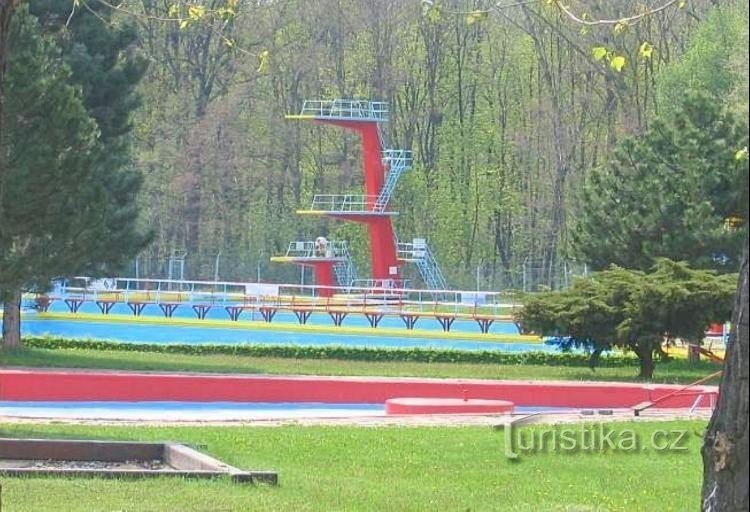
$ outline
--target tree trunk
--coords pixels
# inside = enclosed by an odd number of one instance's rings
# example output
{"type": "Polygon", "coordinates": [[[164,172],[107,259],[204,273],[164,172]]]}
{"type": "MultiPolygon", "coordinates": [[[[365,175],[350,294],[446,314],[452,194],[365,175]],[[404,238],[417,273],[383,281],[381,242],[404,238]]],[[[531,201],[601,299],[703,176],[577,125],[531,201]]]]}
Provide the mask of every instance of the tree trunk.
{"type": "Polygon", "coordinates": [[[652,380],[654,368],[653,353],[653,349],[650,344],[644,347],[637,345],[634,351],[639,360],[639,373],[638,378],[645,380],[652,380]]]}
{"type": "Polygon", "coordinates": [[[748,244],[746,240],[742,261],[738,289],[733,316],[732,328],[727,349],[718,403],[710,422],[702,450],[704,469],[704,478],[702,492],[702,511],[745,511],[749,510],[748,487],[748,397],[748,360],[750,356],[748,348],[748,244]]]}
{"type": "Polygon", "coordinates": [[[2,338],[2,349],[10,349],[19,347],[21,343],[20,330],[20,309],[22,293],[17,291],[12,293],[9,299],[3,302],[2,338]]]}

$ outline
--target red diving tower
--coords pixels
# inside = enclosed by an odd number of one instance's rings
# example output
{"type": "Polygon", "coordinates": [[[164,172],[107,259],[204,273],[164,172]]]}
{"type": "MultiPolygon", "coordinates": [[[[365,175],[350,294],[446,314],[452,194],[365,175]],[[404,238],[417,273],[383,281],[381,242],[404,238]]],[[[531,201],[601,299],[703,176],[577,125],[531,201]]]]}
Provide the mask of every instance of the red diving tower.
{"type": "MultiPolygon", "coordinates": [[[[415,239],[416,244],[401,244],[397,242],[391,218],[399,213],[388,210],[389,201],[401,174],[411,168],[412,160],[411,150],[385,149],[380,124],[389,121],[387,103],[352,99],[331,100],[306,100],[300,114],[286,115],[286,119],[309,120],[357,132],[361,138],[364,179],[364,194],[315,194],[311,207],[297,213],[311,215],[323,215],[342,220],[364,224],[367,228],[369,236],[372,279],[367,286],[379,288],[399,288],[404,286],[400,265],[408,261],[416,263],[428,287],[434,289],[446,289],[445,280],[432,254],[423,239],[415,239]]],[[[331,272],[322,269],[316,272],[316,283],[322,285],[332,281],[331,272]]],[[[310,264],[311,260],[307,257],[302,259],[288,260],[275,259],[275,261],[292,261],[298,264],[310,264]]]]}
{"type": "Polygon", "coordinates": [[[354,267],[345,241],[329,241],[321,236],[314,241],[295,241],[290,243],[285,256],[272,257],[270,261],[280,263],[294,263],[306,267],[311,267],[314,271],[316,285],[320,286],[319,295],[323,297],[329,297],[333,295],[334,287],[339,286],[343,287],[351,285],[356,276],[354,267]]]}

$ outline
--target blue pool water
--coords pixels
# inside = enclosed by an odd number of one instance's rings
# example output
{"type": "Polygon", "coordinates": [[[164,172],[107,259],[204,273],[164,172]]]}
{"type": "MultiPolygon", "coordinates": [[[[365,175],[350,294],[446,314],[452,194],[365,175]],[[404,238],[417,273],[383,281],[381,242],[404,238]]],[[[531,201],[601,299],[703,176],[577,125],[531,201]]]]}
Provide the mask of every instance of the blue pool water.
{"type": "Polygon", "coordinates": [[[417,347],[424,348],[438,348],[462,350],[494,350],[510,352],[535,351],[557,352],[557,347],[540,344],[516,343],[430,338],[416,338],[380,335],[375,328],[372,335],[315,333],[306,333],[297,331],[265,330],[154,324],[131,324],[119,322],[91,322],[80,320],[65,320],[36,318],[32,315],[27,315],[22,322],[22,334],[26,335],[41,336],[45,335],[79,339],[101,339],[132,343],[231,344],[257,344],[272,345],[287,344],[303,346],[317,346],[330,345],[358,347],[399,348],[417,347]]]}
{"type": "MultiPolygon", "coordinates": [[[[103,401],[99,402],[55,401],[0,401],[0,415],[17,417],[71,419],[150,420],[175,421],[213,421],[312,418],[361,417],[376,417],[385,415],[383,404],[283,403],[207,402],[182,402],[166,401],[144,402],[123,402],[103,401]]],[[[526,407],[516,406],[514,412],[520,414],[525,414],[537,412],[570,411],[575,409],[554,407],[526,407]]]]}

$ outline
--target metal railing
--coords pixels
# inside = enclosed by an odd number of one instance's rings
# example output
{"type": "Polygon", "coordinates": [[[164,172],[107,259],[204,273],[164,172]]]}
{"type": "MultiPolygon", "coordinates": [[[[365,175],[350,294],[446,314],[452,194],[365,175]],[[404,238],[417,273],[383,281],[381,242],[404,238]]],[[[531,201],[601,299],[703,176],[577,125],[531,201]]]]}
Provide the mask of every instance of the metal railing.
{"type": "Polygon", "coordinates": [[[384,122],[388,121],[389,113],[388,104],[385,102],[381,102],[353,99],[337,99],[333,100],[306,100],[303,105],[300,116],[312,116],[317,118],[384,122]]]}
{"type": "MultiPolygon", "coordinates": [[[[100,279],[93,280],[86,277],[76,277],[71,279],[66,283],[57,285],[50,295],[62,297],[76,297],[93,300],[102,299],[111,299],[119,301],[126,301],[145,296],[150,300],[158,302],[171,300],[190,301],[207,299],[224,301],[240,298],[246,294],[248,283],[224,281],[211,281],[123,278],[108,278],[109,286],[99,286],[100,279]]],[[[278,290],[278,285],[273,285],[272,289],[278,290]]],[[[254,283],[251,286],[262,286],[254,283]]]]}
{"type": "Polygon", "coordinates": [[[344,242],[341,255],[342,259],[335,264],[333,268],[336,278],[338,286],[351,286],[354,280],[357,279],[356,269],[352,258],[348,249],[348,245],[344,242]]]}
{"type": "Polygon", "coordinates": [[[709,396],[710,401],[709,403],[712,408],[715,404],[715,400],[718,390],[709,389],[707,390],[702,388],[696,389],[691,389],[720,376],[724,370],[719,370],[680,388],[655,399],[640,403],[632,407],[635,416],[640,416],[641,413],[647,409],[654,407],[667,400],[679,396],[697,396],[690,409],[691,413],[697,408],[704,395],[709,396]]]}
{"type": "Polygon", "coordinates": [[[341,295],[340,304],[350,306],[361,304],[362,296],[390,296],[396,293],[400,298],[399,306],[414,312],[460,312],[474,311],[478,314],[501,315],[514,308],[522,307],[514,295],[507,295],[501,292],[482,292],[454,290],[431,290],[407,288],[408,282],[403,280],[355,280],[351,286],[327,287],[312,285],[256,283],[252,282],[202,281],[125,278],[109,278],[112,286],[105,289],[91,286],[92,280],[88,278],[74,278],[67,283],[61,284],[48,294],[34,294],[34,296],[46,296],[53,299],[75,298],[92,301],[99,300],[111,300],[119,302],[137,301],[162,302],[229,302],[259,305],[285,303],[294,298],[312,300],[309,304],[324,304],[331,299],[320,295],[323,290],[332,290],[341,295]]]}
{"type": "Polygon", "coordinates": [[[448,287],[446,280],[438,262],[425,239],[414,239],[414,242],[397,242],[397,258],[415,263],[425,283],[430,289],[437,290],[443,290],[448,287]]]}
{"type": "Polygon", "coordinates": [[[319,211],[340,212],[372,212],[378,196],[358,194],[316,194],[313,199],[311,210],[319,211]]]}
{"type": "Polygon", "coordinates": [[[312,241],[294,241],[289,244],[286,254],[287,257],[302,258],[322,257],[331,258],[345,258],[349,256],[346,241],[327,241],[324,243],[320,243],[312,241]]]}
{"type": "Polygon", "coordinates": [[[325,239],[319,239],[315,241],[294,241],[290,243],[286,252],[285,256],[289,258],[305,259],[324,258],[330,260],[334,260],[333,270],[335,275],[336,281],[339,286],[350,286],[356,277],[356,270],[348,249],[347,241],[329,241],[325,239]]]}
{"type": "Polygon", "coordinates": [[[412,152],[408,150],[395,150],[392,149],[383,151],[383,161],[384,165],[388,166],[389,170],[384,183],[380,191],[373,209],[378,212],[384,212],[390,200],[392,194],[402,173],[411,168],[412,160],[412,152]]]}
{"type": "Polygon", "coordinates": [[[397,290],[402,291],[408,289],[408,281],[401,279],[371,279],[358,279],[352,282],[352,289],[368,290],[373,289],[384,291],[382,290],[397,290]]]}
{"type": "Polygon", "coordinates": [[[382,154],[383,163],[392,167],[397,166],[405,168],[411,168],[413,161],[413,155],[411,150],[385,149],[382,154]]]}
{"type": "Polygon", "coordinates": [[[402,260],[409,261],[414,261],[418,259],[424,258],[424,247],[415,248],[413,243],[409,242],[402,242],[398,241],[397,244],[397,257],[402,260]]]}

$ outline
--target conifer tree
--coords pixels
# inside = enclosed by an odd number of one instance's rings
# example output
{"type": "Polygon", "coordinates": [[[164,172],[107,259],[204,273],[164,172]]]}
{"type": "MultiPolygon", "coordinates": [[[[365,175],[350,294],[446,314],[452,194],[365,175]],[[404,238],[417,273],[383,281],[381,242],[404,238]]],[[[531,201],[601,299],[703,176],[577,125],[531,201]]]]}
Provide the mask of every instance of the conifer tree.
{"type": "Polygon", "coordinates": [[[725,272],[737,272],[747,223],[748,159],[743,156],[748,144],[747,126],[724,110],[718,100],[702,94],[689,93],[672,117],[656,120],[646,133],[623,142],[616,150],[607,166],[593,169],[586,178],[572,236],[575,253],[596,269],[606,268],[611,264],[642,270],[650,268],[659,256],[686,262],[696,268],[711,268],[725,272]]]}
{"type": "Polygon", "coordinates": [[[686,264],[660,258],[649,272],[613,267],[576,280],[570,288],[557,291],[542,292],[530,295],[517,315],[517,320],[525,329],[542,335],[564,337],[566,344],[586,347],[592,351],[592,365],[596,363],[600,352],[615,347],[631,351],[638,357],[640,365],[639,378],[650,379],[654,371],[653,354],[661,352],[662,343],[680,339],[699,344],[709,324],[730,320],[737,276],[733,274],[717,274],[713,271],[691,269],[686,264]]]}
{"type": "MultiPolygon", "coordinates": [[[[137,105],[132,89],[143,74],[136,67],[118,64],[119,56],[128,39],[109,35],[98,37],[93,25],[77,33],[72,28],[65,46],[56,45],[48,25],[44,35],[36,18],[21,7],[12,21],[9,67],[6,77],[6,99],[2,148],[6,178],[3,201],[5,228],[3,246],[9,248],[0,257],[3,270],[0,280],[0,295],[4,303],[3,342],[5,347],[20,344],[20,299],[22,290],[44,290],[54,278],[84,274],[98,276],[117,270],[149,240],[138,228],[136,199],[141,177],[128,163],[129,112],[137,105]]],[[[110,29],[97,20],[101,32],[110,29]]]]}

